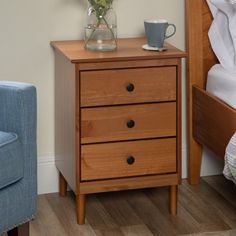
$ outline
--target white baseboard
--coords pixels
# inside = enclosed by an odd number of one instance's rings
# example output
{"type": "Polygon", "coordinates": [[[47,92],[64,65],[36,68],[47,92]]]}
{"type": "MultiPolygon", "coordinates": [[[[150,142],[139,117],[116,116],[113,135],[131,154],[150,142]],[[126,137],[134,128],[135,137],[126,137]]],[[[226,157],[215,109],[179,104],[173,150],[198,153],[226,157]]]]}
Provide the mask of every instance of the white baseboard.
{"type": "Polygon", "coordinates": [[[38,164],[37,168],[38,174],[38,194],[44,194],[49,193],[58,192],[59,188],[58,181],[58,171],[55,165],[55,157],[53,156],[38,156],[38,164]]]}
{"type": "MultiPolygon", "coordinates": [[[[54,156],[39,156],[38,159],[38,194],[43,194],[57,192],[59,191],[58,176],[58,171],[55,165],[56,160],[54,156]]],[[[202,176],[221,174],[222,172],[222,161],[219,163],[216,158],[213,158],[209,157],[208,158],[209,154],[208,152],[203,159],[201,175],[202,176]]],[[[186,147],[182,147],[182,178],[187,178],[187,166],[186,147]]]]}

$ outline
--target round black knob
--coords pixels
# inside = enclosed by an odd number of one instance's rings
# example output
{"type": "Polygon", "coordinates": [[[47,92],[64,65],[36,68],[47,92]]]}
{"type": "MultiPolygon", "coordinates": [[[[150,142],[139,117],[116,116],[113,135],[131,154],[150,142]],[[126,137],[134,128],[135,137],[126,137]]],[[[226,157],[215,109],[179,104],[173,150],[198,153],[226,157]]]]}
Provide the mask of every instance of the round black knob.
{"type": "Polygon", "coordinates": [[[128,128],[133,128],[135,125],[135,121],[133,120],[128,120],[127,125],[128,128]]]}
{"type": "Polygon", "coordinates": [[[133,84],[131,83],[129,83],[126,88],[128,92],[132,92],[134,89],[135,88],[133,84]]]}
{"type": "Polygon", "coordinates": [[[127,159],[127,163],[130,165],[131,165],[135,162],[135,158],[133,156],[129,156],[127,159]]]}

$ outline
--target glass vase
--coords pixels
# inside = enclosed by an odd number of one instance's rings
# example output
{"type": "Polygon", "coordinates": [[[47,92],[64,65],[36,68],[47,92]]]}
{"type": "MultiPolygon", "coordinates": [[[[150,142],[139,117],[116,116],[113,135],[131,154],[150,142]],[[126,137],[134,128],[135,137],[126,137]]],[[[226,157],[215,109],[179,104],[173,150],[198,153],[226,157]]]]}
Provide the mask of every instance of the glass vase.
{"type": "Polygon", "coordinates": [[[117,47],[117,27],[116,14],[112,7],[112,5],[111,5],[105,10],[97,11],[92,7],[94,6],[89,6],[88,10],[87,11],[87,22],[85,28],[85,48],[92,50],[103,51],[111,51],[116,49],[117,47]]]}

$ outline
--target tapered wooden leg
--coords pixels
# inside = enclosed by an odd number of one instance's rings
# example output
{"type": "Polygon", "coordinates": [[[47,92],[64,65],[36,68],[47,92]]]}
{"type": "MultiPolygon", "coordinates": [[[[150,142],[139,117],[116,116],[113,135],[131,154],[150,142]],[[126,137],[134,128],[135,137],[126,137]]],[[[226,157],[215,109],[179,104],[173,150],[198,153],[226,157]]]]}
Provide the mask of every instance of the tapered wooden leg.
{"type": "Polygon", "coordinates": [[[67,183],[64,177],[60,172],[59,174],[59,196],[64,197],[66,196],[67,192],[67,183]]]}
{"type": "Polygon", "coordinates": [[[26,223],[25,223],[7,232],[7,235],[10,236],[29,236],[29,222],[28,222],[26,223]]]}
{"type": "Polygon", "coordinates": [[[173,186],[169,186],[169,210],[171,215],[176,216],[177,212],[177,185],[171,185],[173,186]]]}
{"type": "Polygon", "coordinates": [[[85,215],[86,199],[86,195],[84,194],[79,194],[77,195],[76,196],[76,207],[77,219],[77,223],[81,225],[85,223],[85,215]]]}

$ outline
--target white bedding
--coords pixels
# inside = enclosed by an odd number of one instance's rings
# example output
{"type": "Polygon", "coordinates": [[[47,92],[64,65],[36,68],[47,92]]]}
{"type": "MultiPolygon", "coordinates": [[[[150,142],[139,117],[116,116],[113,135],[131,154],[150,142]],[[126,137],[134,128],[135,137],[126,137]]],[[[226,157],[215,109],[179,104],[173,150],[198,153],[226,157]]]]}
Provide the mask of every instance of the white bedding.
{"type": "Polygon", "coordinates": [[[232,137],[230,141],[227,146],[225,154],[225,163],[223,173],[226,178],[234,182],[236,186],[236,132],[232,137]]]}
{"type": "Polygon", "coordinates": [[[227,69],[231,69],[236,68],[236,26],[235,28],[236,22],[236,11],[234,8],[235,4],[229,0],[207,0],[209,6],[212,13],[214,19],[210,27],[208,34],[211,45],[214,52],[220,63],[223,67],[227,69]]]}
{"type": "Polygon", "coordinates": [[[208,74],[207,85],[206,90],[220,99],[235,109],[236,109],[236,70],[230,71],[223,68],[220,64],[216,64],[209,70],[208,74]]]}

